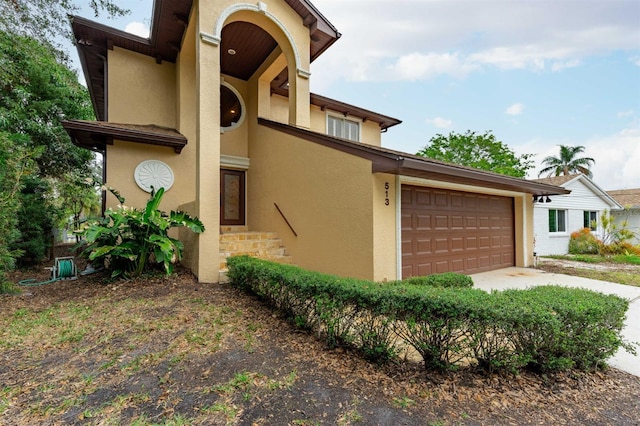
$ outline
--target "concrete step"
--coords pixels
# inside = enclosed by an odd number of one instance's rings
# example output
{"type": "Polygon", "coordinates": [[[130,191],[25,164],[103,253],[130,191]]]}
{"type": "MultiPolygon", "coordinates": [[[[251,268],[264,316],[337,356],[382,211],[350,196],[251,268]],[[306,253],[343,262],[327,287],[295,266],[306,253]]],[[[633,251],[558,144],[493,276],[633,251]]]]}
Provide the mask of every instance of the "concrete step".
{"type": "Polygon", "coordinates": [[[262,232],[249,231],[245,232],[238,232],[226,233],[220,234],[220,242],[227,242],[252,240],[270,240],[277,239],[277,233],[273,232],[262,232]]]}
{"type": "Polygon", "coordinates": [[[220,252],[250,251],[255,251],[273,249],[277,249],[283,246],[281,240],[273,239],[268,239],[266,240],[254,240],[232,241],[220,241],[220,252]]]}
{"type": "Polygon", "coordinates": [[[220,244],[219,267],[220,272],[223,273],[227,271],[227,257],[245,255],[275,262],[287,264],[293,264],[292,257],[287,255],[286,250],[276,233],[272,232],[242,231],[238,231],[238,228],[247,228],[245,227],[221,227],[221,232],[230,231],[220,234],[220,244]]]}
{"type": "Polygon", "coordinates": [[[220,226],[220,233],[231,233],[244,232],[248,232],[248,226],[220,226]]]}

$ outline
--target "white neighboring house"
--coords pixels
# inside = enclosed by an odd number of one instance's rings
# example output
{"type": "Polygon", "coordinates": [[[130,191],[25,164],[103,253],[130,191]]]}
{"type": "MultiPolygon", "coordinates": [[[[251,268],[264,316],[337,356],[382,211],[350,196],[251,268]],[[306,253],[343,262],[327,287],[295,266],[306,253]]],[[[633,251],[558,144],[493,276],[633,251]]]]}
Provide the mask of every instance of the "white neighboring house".
{"type": "Polygon", "coordinates": [[[599,218],[605,210],[615,211],[622,210],[622,206],[612,197],[598,186],[588,176],[581,174],[567,175],[538,179],[534,181],[560,186],[571,191],[571,194],[546,197],[539,197],[538,201],[534,203],[534,233],[535,241],[534,250],[537,255],[552,255],[567,254],[570,237],[571,233],[589,227],[597,238],[601,239],[603,235],[603,229],[599,218]]]}
{"type": "Polygon", "coordinates": [[[606,192],[615,199],[620,205],[624,207],[624,210],[611,212],[620,226],[623,221],[627,220],[627,228],[635,234],[635,238],[631,242],[636,245],[640,244],[640,188],[634,188],[636,189],[614,190],[606,192]]]}

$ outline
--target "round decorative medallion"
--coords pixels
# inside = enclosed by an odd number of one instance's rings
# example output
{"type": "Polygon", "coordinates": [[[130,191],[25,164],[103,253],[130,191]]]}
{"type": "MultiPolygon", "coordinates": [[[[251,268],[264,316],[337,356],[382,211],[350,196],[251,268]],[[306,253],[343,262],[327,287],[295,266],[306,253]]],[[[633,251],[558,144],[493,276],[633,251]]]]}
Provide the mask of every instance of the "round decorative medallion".
{"type": "Polygon", "coordinates": [[[143,190],[150,193],[152,189],[157,190],[162,187],[167,191],[171,188],[174,182],[174,175],[170,167],[162,161],[156,160],[147,160],[140,163],[135,169],[134,176],[137,185],[143,190]]]}

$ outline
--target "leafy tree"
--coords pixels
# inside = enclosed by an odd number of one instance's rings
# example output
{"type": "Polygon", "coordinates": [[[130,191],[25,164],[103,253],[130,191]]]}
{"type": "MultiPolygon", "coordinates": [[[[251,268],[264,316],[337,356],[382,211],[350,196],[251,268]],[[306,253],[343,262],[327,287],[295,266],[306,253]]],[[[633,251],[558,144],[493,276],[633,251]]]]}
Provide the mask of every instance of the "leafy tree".
{"type": "Polygon", "coordinates": [[[555,175],[553,176],[568,175],[576,173],[581,173],[591,177],[593,176],[590,168],[596,161],[590,157],[578,157],[578,155],[584,152],[585,148],[584,146],[580,146],[570,147],[572,146],[559,145],[560,148],[559,157],[551,156],[545,157],[542,161],[542,165],[546,166],[540,171],[538,177],[546,173],[548,176],[555,175]]]}
{"type": "MultiPolygon", "coordinates": [[[[71,230],[80,229],[80,224],[84,218],[97,216],[101,214],[100,191],[97,189],[95,184],[101,180],[97,173],[98,169],[94,169],[95,173],[93,179],[88,179],[82,174],[74,170],[70,170],[59,183],[56,191],[57,195],[54,201],[55,207],[58,213],[56,222],[60,228],[65,227],[68,231],[69,227],[69,218],[73,219],[71,230]]],[[[76,236],[76,242],[79,242],[79,236],[76,236]]]]}
{"type": "Polygon", "coordinates": [[[70,169],[79,169],[90,175],[88,168],[94,156],[90,151],[74,146],[60,123],[64,118],[85,119],[93,119],[94,116],[87,89],[78,82],[77,74],[59,61],[52,49],[32,38],[14,35],[0,31],[0,96],[0,130],[12,133],[28,135],[33,146],[44,146],[45,151],[38,161],[41,175],[47,177],[59,177],[70,169]]]}
{"type": "Polygon", "coordinates": [[[18,228],[21,236],[10,246],[15,250],[22,252],[19,263],[23,264],[34,264],[44,260],[48,250],[51,246],[55,215],[51,213],[55,211],[50,199],[51,188],[48,181],[34,175],[26,177],[23,187],[20,193],[20,208],[18,212],[18,228]]]}
{"type": "Polygon", "coordinates": [[[30,176],[38,170],[34,159],[40,154],[37,150],[30,150],[27,146],[27,138],[20,135],[11,135],[0,131],[0,294],[13,291],[12,286],[6,281],[5,272],[13,267],[16,257],[20,256],[22,252],[10,249],[13,243],[21,237],[17,227],[19,210],[22,205],[18,196],[22,188],[25,177],[30,176]]]}
{"type": "Polygon", "coordinates": [[[469,130],[463,134],[452,132],[447,135],[438,134],[430,140],[428,144],[416,154],[418,155],[442,161],[476,168],[516,177],[525,177],[528,170],[534,167],[532,158],[534,154],[525,154],[518,156],[505,144],[497,139],[490,131],[480,134],[469,130]]]}
{"type": "Polygon", "coordinates": [[[97,18],[103,10],[110,16],[124,16],[130,12],[120,7],[113,0],[91,0],[84,2],[65,0],[0,0],[0,8],[2,12],[0,16],[0,30],[14,34],[30,36],[40,40],[54,40],[61,36],[71,40],[71,34],[68,15],[78,14],[80,8],[79,3],[87,3],[97,18]]]}
{"type": "Polygon", "coordinates": [[[61,123],[64,118],[89,119],[94,118],[87,89],[78,83],[77,75],[58,59],[55,51],[49,46],[31,38],[0,31],[0,131],[15,136],[8,141],[20,141],[26,153],[41,153],[31,158],[37,166],[38,173],[29,178],[29,187],[21,187],[21,191],[14,194],[17,202],[22,208],[21,220],[17,222],[22,237],[13,238],[9,247],[13,249],[28,249],[28,257],[34,260],[42,258],[50,240],[50,229],[53,223],[64,216],[52,200],[63,194],[86,194],[92,190],[77,183],[93,177],[93,153],[73,145],[61,123]],[[42,242],[32,241],[36,232],[47,232],[42,242]],[[36,248],[43,251],[39,254],[32,251],[36,248]]]}
{"type": "Polygon", "coordinates": [[[164,193],[164,187],[152,194],[144,210],[131,208],[124,206],[124,199],[116,190],[108,189],[117,197],[121,204],[116,210],[108,209],[103,218],[90,221],[85,229],[80,232],[87,244],[81,255],[96,264],[101,264],[111,271],[113,277],[135,277],[140,275],[149,267],[152,260],[161,265],[167,275],[172,273],[174,264],[181,259],[184,246],[180,241],[168,236],[168,231],[175,227],[186,227],[195,233],[202,233],[206,229],[198,218],[191,218],[187,213],[179,211],[168,214],[158,209],[164,193]]]}

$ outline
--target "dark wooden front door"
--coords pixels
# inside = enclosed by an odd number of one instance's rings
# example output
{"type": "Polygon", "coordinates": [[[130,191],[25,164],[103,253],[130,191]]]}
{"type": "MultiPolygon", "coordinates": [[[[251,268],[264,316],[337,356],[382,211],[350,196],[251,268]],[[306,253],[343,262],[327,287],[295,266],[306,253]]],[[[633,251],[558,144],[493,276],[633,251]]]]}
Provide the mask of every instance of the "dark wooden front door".
{"type": "Polygon", "coordinates": [[[220,169],[220,209],[221,225],[245,225],[245,171],[220,169]]]}

